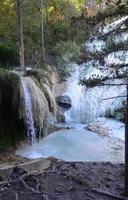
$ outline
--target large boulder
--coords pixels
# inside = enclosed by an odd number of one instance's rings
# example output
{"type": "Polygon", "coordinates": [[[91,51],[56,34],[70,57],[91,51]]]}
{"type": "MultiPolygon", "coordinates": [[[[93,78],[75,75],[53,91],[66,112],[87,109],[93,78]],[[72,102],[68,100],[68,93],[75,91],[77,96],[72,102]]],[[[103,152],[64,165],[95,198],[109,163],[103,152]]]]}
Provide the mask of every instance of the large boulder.
{"type": "Polygon", "coordinates": [[[62,108],[58,106],[57,109],[57,113],[56,118],[57,116],[57,122],[61,123],[65,123],[66,122],[63,108],[62,108]]]}
{"type": "Polygon", "coordinates": [[[61,96],[57,96],[56,98],[56,101],[59,107],[63,108],[64,112],[65,111],[69,110],[72,106],[71,98],[69,96],[65,95],[61,96]]]}

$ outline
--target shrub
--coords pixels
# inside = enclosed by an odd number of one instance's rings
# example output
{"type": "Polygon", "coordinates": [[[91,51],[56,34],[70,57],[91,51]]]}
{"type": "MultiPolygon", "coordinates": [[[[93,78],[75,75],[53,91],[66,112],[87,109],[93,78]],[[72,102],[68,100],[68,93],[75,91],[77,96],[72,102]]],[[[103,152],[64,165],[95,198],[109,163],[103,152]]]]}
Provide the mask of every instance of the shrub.
{"type": "Polygon", "coordinates": [[[12,44],[4,43],[5,44],[1,43],[0,44],[0,67],[3,66],[5,67],[3,68],[10,68],[10,67],[18,65],[18,53],[14,46],[12,44]]]}

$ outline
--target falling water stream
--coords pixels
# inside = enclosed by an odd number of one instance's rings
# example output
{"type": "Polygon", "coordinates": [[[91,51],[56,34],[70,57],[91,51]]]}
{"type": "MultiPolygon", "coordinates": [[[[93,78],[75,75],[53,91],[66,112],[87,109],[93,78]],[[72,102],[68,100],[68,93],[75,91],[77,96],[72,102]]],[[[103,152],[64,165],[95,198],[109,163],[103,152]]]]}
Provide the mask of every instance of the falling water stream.
{"type": "Polygon", "coordinates": [[[29,90],[25,81],[25,78],[22,78],[21,81],[23,89],[24,97],[25,114],[25,119],[27,131],[27,139],[28,143],[29,143],[33,144],[36,140],[36,137],[35,130],[33,117],[32,106],[31,97],[29,91],[29,90]]]}
{"type": "Polygon", "coordinates": [[[71,98],[72,102],[72,106],[70,110],[66,112],[65,113],[66,122],[72,122],[79,123],[81,122],[80,105],[81,100],[82,102],[83,94],[83,88],[79,83],[80,74],[79,70],[80,70],[79,66],[75,64],[74,67],[74,69],[70,77],[68,78],[67,83],[67,90],[64,94],[64,95],[68,95],[71,98]]]}

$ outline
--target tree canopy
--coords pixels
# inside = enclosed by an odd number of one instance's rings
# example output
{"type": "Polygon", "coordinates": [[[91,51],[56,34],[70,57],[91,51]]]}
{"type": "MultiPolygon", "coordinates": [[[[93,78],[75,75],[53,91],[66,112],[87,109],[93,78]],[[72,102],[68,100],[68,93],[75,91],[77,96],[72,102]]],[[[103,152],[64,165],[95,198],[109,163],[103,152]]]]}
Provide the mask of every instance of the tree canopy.
{"type": "MultiPolygon", "coordinates": [[[[36,65],[36,66],[40,65],[41,51],[41,25],[42,21],[41,20],[43,15],[43,28],[44,40],[46,52],[46,56],[50,54],[52,55],[55,54],[56,46],[59,43],[70,41],[80,43],[88,37],[87,22],[85,18],[82,18],[86,21],[84,25],[82,20],[81,22],[82,17],[85,17],[86,13],[86,0],[29,0],[25,1],[23,0],[19,0],[21,4],[22,9],[21,9],[23,20],[23,34],[24,38],[23,38],[25,49],[25,57],[26,65],[36,65]],[[78,18],[78,21],[80,21],[81,25],[74,23],[73,18],[78,18]]],[[[17,19],[16,4],[17,0],[0,0],[0,17],[1,21],[0,26],[0,66],[5,67],[19,65],[18,40],[17,19]]],[[[100,3],[104,1],[98,0],[92,0],[92,2],[100,3]]],[[[98,17],[90,20],[96,22],[98,21],[98,17]]]]}
{"type": "MultiPolygon", "coordinates": [[[[35,63],[34,59],[36,54],[38,61],[38,56],[40,51],[41,37],[41,12],[43,12],[44,20],[44,33],[45,47],[49,50],[59,42],[62,41],[66,41],[71,38],[70,23],[70,19],[74,16],[79,16],[84,5],[84,0],[61,0],[63,1],[57,0],[43,0],[43,7],[41,7],[41,0],[28,0],[26,1],[21,1],[23,20],[23,28],[25,48],[25,52],[27,64],[29,64],[30,59],[35,63]]],[[[15,0],[1,0],[0,5],[0,16],[1,20],[0,27],[0,59],[3,63],[0,65],[16,64],[19,62],[17,57],[18,53],[18,44],[17,25],[16,2],[15,0]],[[8,57],[8,61],[9,62],[5,63],[6,57],[8,57]],[[10,59],[8,56],[11,52],[10,59]]]]}

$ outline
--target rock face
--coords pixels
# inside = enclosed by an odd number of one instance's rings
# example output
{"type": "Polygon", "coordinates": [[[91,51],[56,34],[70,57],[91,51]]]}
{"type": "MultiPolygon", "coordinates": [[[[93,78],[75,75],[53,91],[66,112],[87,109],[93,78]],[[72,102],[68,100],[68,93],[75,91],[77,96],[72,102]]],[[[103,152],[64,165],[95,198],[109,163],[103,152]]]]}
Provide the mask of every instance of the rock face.
{"type": "Polygon", "coordinates": [[[0,72],[0,149],[8,148],[8,146],[16,144],[17,141],[22,138],[23,139],[24,138],[23,134],[24,126],[23,120],[24,119],[20,118],[19,112],[20,102],[20,79],[18,75],[14,73],[10,72],[6,70],[1,69],[0,72]]]}
{"type": "Polygon", "coordinates": [[[63,108],[64,112],[65,111],[69,110],[72,106],[71,98],[69,96],[65,95],[61,96],[57,96],[56,98],[56,101],[59,107],[63,108]]]}
{"type": "MultiPolygon", "coordinates": [[[[34,125],[36,132],[36,138],[41,138],[47,135],[47,129],[49,124],[51,120],[50,118],[56,118],[56,104],[54,96],[51,89],[52,84],[49,77],[48,73],[43,72],[40,70],[32,70],[32,69],[27,71],[27,76],[22,78],[25,82],[30,95],[31,99],[32,108],[34,125]]],[[[21,86],[21,93],[23,93],[22,88],[21,86]]],[[[24,106],[22,103],[22,107],[24,108],[24,106]]],[[[25,115],[24,117],[24,122],[25,120],[25,115]]]]}
{"type": "Polygon", "coordinates": [[[13,146],[19,142],[24,140],[28,137],[27,130],[27,126],[31,123],[31,119],[27,125],[26,120],[30,117],[25,113],[29,113],[26,105],[29,105],[32,115],[34,127],[35,133],[36,138],[40,138],[47,135],[47,129],[49,125],[49,119],[52,115],[52,117],[56,118],[56,102],[54,96],[52,92],[52,84],[49,77],[50,77],[48,73],[42,72],[37,70],[31,71],[28,75],[30,76],[21,77],[16,73],[5,70],[0,70],[0,149],[7,148],[5,147],[13,146]],[[23,81],[27,90],[26,95],[27,102],[25,102],[25,91],[23,85],[23,81]],[[32,101],[29,104],[28,101],[32,101]]]}
{"type": "MultiPolygon", "coordinates": [[[[27,88],[29,92],[31,100],[32,111],[32,115],[34,124],[35,132],[35,138],[40,138],[47,135],[48,118],[49,112],[48,103],[45,97],[45,96],[41,90],[35,82],[31,77],[26,77],[22,79],[26,82],[25,83],[27,88]]],[[[26,122],[26,118],[25,109],[28,110],[28,109],[23,101],[22,105],[23,109],[22,115],[23,114],[24,121],[26,122]]],[[[28,125],[29,124],[26,124],[26,130],[28,125]]],[[[22,87],[21,89],[21,94],[22,92],[22,87]]],[[[24,94],[23,92],[23,94],[22,97],[24,94]]]]}
{"type": "Polygon", "coordinates": [[[56,102],[58,106],[57,109],[57,121],[60,122],[65,122],[65,114],[64,116],[65,111],[69,110],[72,106],[71,98],[67,95],[62,95],[64,96],[57,96],[56,98],[56,102]]]}
{"type": "Polygon", "coordinates": [[[53,86],[50,76],[50,74],[46,71],[39,69],[30,69],[32,68],[26,70],[26,76],[34,77],[38,82],[42,82],[46,84],[51,88],[52,88],[52,84],[53,86]]]}

